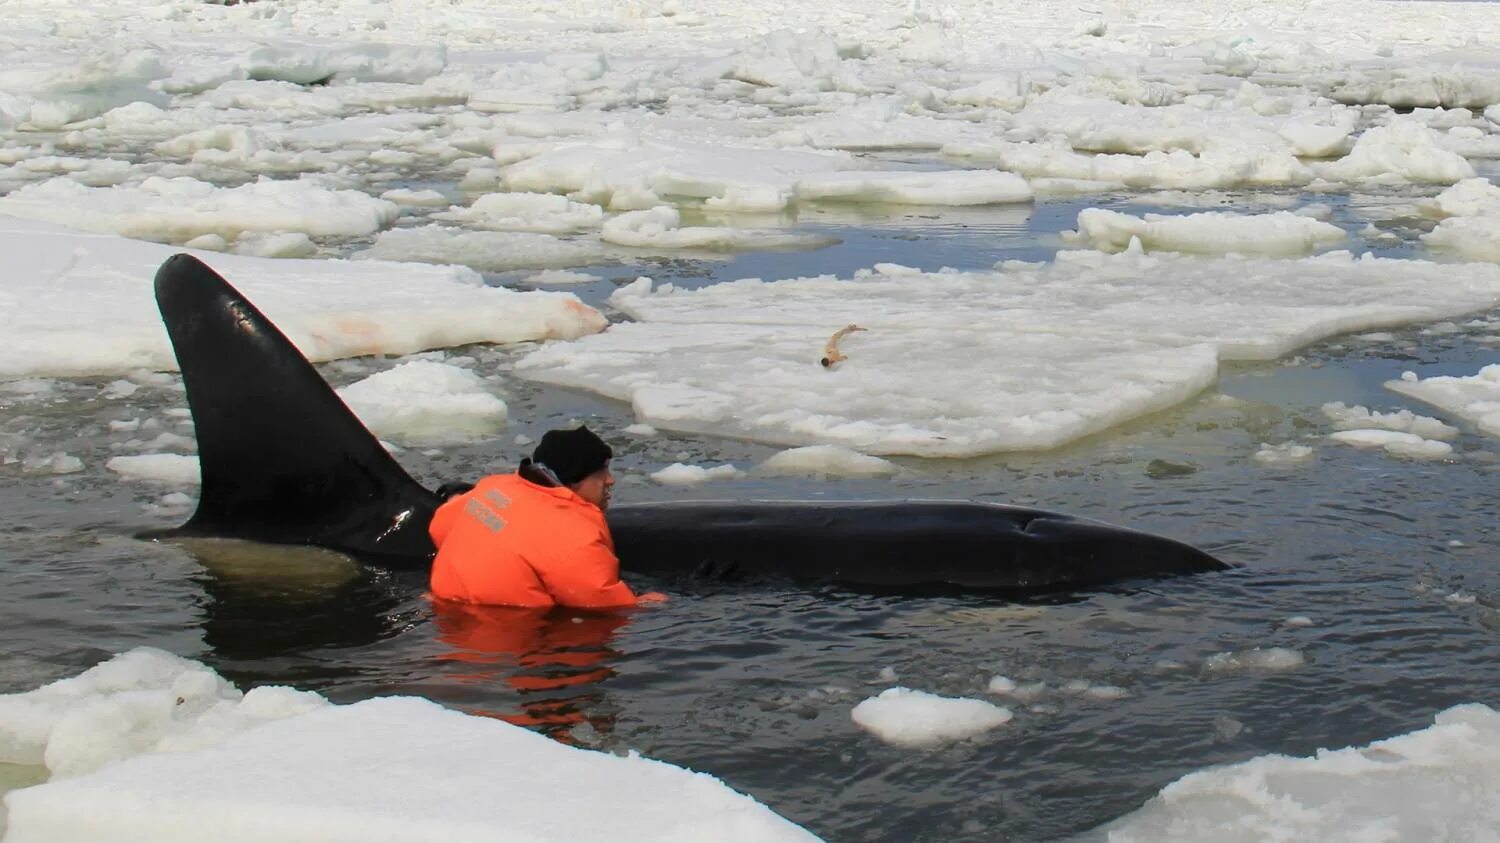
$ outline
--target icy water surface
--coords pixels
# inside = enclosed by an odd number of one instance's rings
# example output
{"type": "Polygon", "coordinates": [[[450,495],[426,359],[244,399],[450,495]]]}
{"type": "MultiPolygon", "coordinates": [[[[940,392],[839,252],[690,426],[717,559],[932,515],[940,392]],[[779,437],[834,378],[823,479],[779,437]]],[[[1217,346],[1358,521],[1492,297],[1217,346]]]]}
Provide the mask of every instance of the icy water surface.
{"type": "MultiPolygon", "coordinates": [[[[673,462],[751,467],[776,449],[727,439],[627,435],[628,406],[506,377],[512,427],[489,443],[398,454],[415,476],[430,484],[512,465],[527,449],[514,441],[574,418],[613,434],[620,501],[689,497],[862,498],[953,497],[1036,505],[1154,531],[1202,546],[1236,566],[1230,571],[1022,601],[972,596],[906,598],[822,589],[693,585],[628,577],[634,585],[670,592],[667,605],[623,615],[512,616],[502,623],[433,612],[418,578],[377,573],[323,553],[208,543],[189,547],[141,542],[135,532],[180,523],[192,505],[163,498],[172,488],[125,483],[102,466],[130,440],[190,430],[176,379],[112,400],[91,380],[2,385],[0,446],[18,461],[0,466],[0,635],[0,692],[27,690],[140,644],[203,660],[241,685],[292,684],[346,702],[384,694],[420,694],[456,708],[518,721],[581,745],[641,753],[715,775],[829,840],[1052,840],[1084,833],[1139,806],[1169,782],[1192,770],[1272,752],[1300,755],[1424,728],[1436,711],[1459,702],[1500,703],[1500,582],[1495,525],[1500,443],[1464,431],[1448,461],[1412,462],[1327,442],[1323,401],[1431,413],[1380,386],[1401,373],[1469,374],[1498,358],[1492,314],[1368,337],[1338,337],[1278,363],[1235,366],[1197,400],[1054,452],[958,461],[899,459],[903,474],[883,480],[745,478],[686,491],[656,486],[645,475],[673,462]],[[895,749],[858,730],[849,709],[894,683],[950,696],[984,697],[993,676],[1012,678],[1025,694],[991,698],[1015,711],[1012,722],[980,737],[930,750],[895,749]],[[1251,459],[1261,444],[1291,441],[1317,448],[1310,462],[1274,469],[1251,459]],[[55,476],[26,462],[59,451],[81,458],[83,471],[55,476]],[[157,419],[156,431],[110,431],[110,420],[157,419]]],[[[881,261],[972,269],[1010,258],[1047,260],[1083,204],[1047,200],[1036,205],[922,217],[923,212],[809,215],[796,226],[840,239],[827,249],[591,269],[606,280],[577,289],[593,303],[640,273],[679,284],[848,272],[881,261]]],[[[1332,202],[1332,221],[1359,233],[1380,196],[1332,202]]],[[[1375,244],[1385,254],[1406,254],[1421,224],[1394,216],[1377,224],[1397,237],[1375,244]]],[[[344,384],[393,363],[358,359],[324,367],[329,379],[344,384]]],[[[475,347],[482,371],[506,371],[519,350],[475,347]]],[[[33,771],[0,768],[0,789],[27,782],[33,771]]],[[[1173,209],[1120,203],[1130,213],[1173,209]]],[[[1264,209],[1246,195],[1236,209],[1264,209]]]]}

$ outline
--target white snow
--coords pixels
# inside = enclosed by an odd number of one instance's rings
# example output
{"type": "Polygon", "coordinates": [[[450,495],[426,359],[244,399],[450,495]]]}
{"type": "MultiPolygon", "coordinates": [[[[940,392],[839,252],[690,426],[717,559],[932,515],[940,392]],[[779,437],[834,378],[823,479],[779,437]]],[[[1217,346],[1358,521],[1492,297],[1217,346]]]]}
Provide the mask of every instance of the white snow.
{"type": "Polygon", "coordinates": [[[1289,442],[1273,445],[1262,443],[1259,448],[1251,457],[1258,463],[1272,467],[1284,467],[1293,466],[1305,463],[1313,459],[1316,453],[1315,449],[1309,446],[1289,442]]]}
{"type": "Polygon", "coordinates": [[[1493,436],[1500,436],[1500,364],[1493,364],[1484,367],[1473,376],[1436,376],[1423,379],[1408,370],[1400,379],[1386,382],[1386,388],[1444,410],[1475,425],[1478,430],[1493,436]]]}
{"type": "Polygon", "coordinates": [[[1146,251],[1171,251],[1204,254],[1228,254],[1301,255],[1345,240],[1345,233],[1339,227],[1295,213],[1283,211],[1270,214],[1246,215],[1212,212],[1175,216],[1148,214],[1141,217],[1091,207],[1079,213],[1074,240],[1105,251],[1123,251],[1136,239],[1146,251]]]}
{"type": "Polygon", "coordinates": [[[785,249],[823,245],[829,242],[827,238],[816,235],[746,230],[719,226],[683,226],[680,211],[668,206],[657,206],[646,210],[628,211],[605,221],[601,229],[601,237],[605,242],[621,246],[652,250],[684,250],[729,251],[759,249],[785,249]]]}
{"type": "Polygon", "coordinates": [[[1451,184],[1475,176],[1475,169],[1462,156],[1442,148],[1438,134],[1416,120],[1398,118],[1383,126],[1373,127],[1362,134],[1348,155],[1334,162],[1317,167],[1317,172],[1324,178],[1347,181],[1357,181],[1374,179],[1451,184]]]}
{"type": "Polygon", "coordinates": [[[1009,722],[1013,717],[1009,710],[983,700],[945,697],[918,690],[898,686],[886,690],[857,704],[851,714],[855,723],[881,740],[902,748],[925,748],[976,736],[1009,722]]]}
{"type": "Polygon", "coordinates": [[[871,477],[888,476],[898,473],[899,468],[889,461],[835,445],[819,445],[788,449],[770,456],[757,467],[759,472],[780,475],[793,475],[871,477]]]}
{"type": "Polygon", "coordinates": [[[1445,442],[1427,439],[1412,433],[1382,429],[1356,429],[1342,431],[1328,435],[1330,440],[1360,448],[1380,448],[1391,454],[1416,459],[1440,459],[1450,456],[1453,451],[1452,446],[1445,442]]]}
{"type": "Polygon", "coordinates": [[[131,455],[111,457],[104,466],[126,479],[175,486],[196,485],[201,481],[197,456],[167,453],[131,455]]]}
{"type": "MultiPolygon", "coordinates": [[[[794,25],[761,3],[561,5],[538,18],[527,6],[312,0],[294,7],[124,2],[73,7],[28,0],[7,6],[9,63],[0,74],[0,209],[75,226],[282,260],[330,253],[500,271],[578,268],[648,255],[813,247],[825,241],[790,228],[801,205],[877,201],[944,206],[1027,200],[1034,192],[1376,186],[1475,183],[1470,157],[1495,149],[1493,57],[1479,46],[1500,37],[1500,25],[1478,5],[1445,2],[1426,25],[1399,7],[1330,0],[1310,10],[1251,0],[1227,14],[1162,2],[1080,9],[1016,0],[1001,15],[977,0],[952,0],[939,11],[901,3],[856,9],[838,1],[799,11],[794,25]]],[[[966,454],[1052,446],[1181,400],[1212,381],[1215,358],[1240,356],[1211,338],[1165,362],[1152,326],[1129,320],[1103,342],[1091,338],[1086,298],[1071,296],[1082,320],[1073,328],[1045,325],[1028,345],[1014,328],[985,347],[1006,362],[997,385],[973,370],[969,355],[942,355],[956,329],[991,337],[1007,315],[1002,292],[993,317],[949,317],[926,334],[907,332],[840,369],[837,389],[799,382],[802,352],[760,356],[786,376],[750,387],[752,416],[722,431],[790,445],[837,444],[873,453],[966,454]],[[898,352],[910,356],[921,388],[898,393],[890,408],[861,393],[860,369],[898,352]],[[1057,377],[1023,377],[1062,345],[1057,377]],[[1093,401],[1117,380],[1121,401],[1093,401]],[[955,385],[985,383],[973,399],[955,385]],[[1000,399],[1022,409],[994,413],[1000,399]]],[[[399,324],[304,283],[292,306],[270,314],[314,357],[410,351],[440,345],[576,335],[603,326],[553,300],[551,316],[503,316],[414,291],[478,279],[455,271],[374,268],[382,293],[360,297],[411,316],[399,324]],[[314,327],[284,314],[319,312],[333,310],[314,327]]],[[[146,305],[98,294],[47,310],[34,277],[22,272],[0,294],[24,334],[0,356],[0,377],[171,366],[146,305]]],[[[1136,217],[1090,208],[1078,225],[1097,246],[1295,254],[1334,242],[1334,227],[1314,215],[1136,217]]],[[[693,412],[671,354],[654,386],[595,385],[670,428],[719,430],[711,395],[693,412]]],[[[1494,225],[1453,199],[1428,245],[1483,257],[1494,225]]],[[[1435,288],[1433,306],[1339,321],[1357,327],[1416,321],[1486,303],[1452,304],[1435,288]]],[[[1162,318],[1191,323],[1203,313],[1169,308],[1162,318]]],[[[67,254],[56,242],[7,253],[67,254]]],[[[566,283],[583,278],[535,276],[526,283],[566,283]]]]}
{"type": "Polygon", "coordinates": [[[1023,178],[1011,173],[972,170],[935,172],[875,172],[865,171],[841,172],[801,178],[796,185],[796,195],[802,199],[962,206],[1026,201],[1032,199],[1033,191],[1023,178]]]}
{"type": "MultiPolygon", "coordinates": [[[[1493,3],[1235,0],[1229,3],[839,0],[788,7],[763,0],[559,0],[553,3],[308,0],[278,3],[10,0],[0,33],[0,245],[8,259],[0,287],[0,371],[6,403],[53,401],[51,378],[174,368],[148,286],[169,247],[117,238],[118,233],[190,247],[244,290],[312,359],[400,354],[470,343],[573,339],[605,329],[604,317],[571,296],[488,287],[476,271],[548,270],[520,283],[559,284],[599,280],[576,270],[645,259],[720,258],[741,250],[819,247],[801,221],[892,212],[869,203],[914,203],[939,221],[970,203],[1010,202],[1019,218],[1065,192],[1090,205],[1142,195],[1205,212],[1236,204],[1237,215],[1136,216],[1091,209],[1078,222],[1090,247],[1157,254],[1072,252],[1050,266],[1007,264],[986,272],[918,272],[880,263],[852,277],[749,280],[695,292],[630,287],[613,300],[634,322],[531,353],[520,372],[631,402],[641,436],[676,430],[847,450],[773,457],[802,473],[857,474],[881,454],[952,456],[1053,447],[1186,400],[1215,381],[1222,360],[1270,360],[1326,336],[1444,320],[1500,304],[1500,198],[1481,173],[1500,152],[1500,20],[1493,3]],[[1175,256],[1167,251],[1298,256],[1335,243],[1329,212],[1353,189],[1384,204],[1360,247],[1402,239],[1381,223],[1424,214],[1437,224],[1421,241],[1446,263],[1362,259],[1338,253],[1298,259],[1175,256]],[[829,370],[816,365],[829,333],[853,321],[871,329],[844,344],[850,359],[829,370]]],[[[502,838],[414,813],[379,824],[381,804],[312,802],[315,778],[361,786],[378,770],[484,780],[482,805],[505,795],[578,824],[656,802],[630,799],[639,771],[597,785],[603,811],[560,810],[501,757],[519,753],[545,769],[552,757],[464,738],[480,751],[451,770],[427,763],[416,740],[360,767],[366,731],[440,733],[439,714],[405,702],[313,711],[343,724],[289,728],[278,743],[207,757],[157,777],[125,768],[84,793],[54,790],[86,776],[13,793],[15,836],[72,837],[44,823],[86,821],[77,804],[98,802],[111,840],[132,833],[170,840],[141,805],[177,795],[205,798],[158,814],[197,838],[234,839],[222,819],[242,815],[256,840],[377,833],[502,838]],[[285,787],[274,803],[224,802],[226,792],[260,798],[285,787]],[[306,747],[336,760],[298,763],[306,747]]],[[[1493,828],[1493,712],[1467,708],[1371,752],[1207,772],[1143,839],[1216,837],[1237,823],[1249,839],[1485,837],[1493,828]],[[1417,754],[1433,747],[1427,768],[1386,753],[1417,754]]],[[[1467,377],[1402,378],[1392,388],[1500,436],[1500,369],[1467,377]]],[[[1341,437],[1434,455],[1448,443],[1372,411],[1341,437]]],[[[190,455],[116,455],[111,469],[174,484],[197,478],[190,455]]],[[[443,433],[480,418],[488,387],[464,383],[429,397],[464,404],[443,433]]],[[[606,829],[611,836],[717,838],[723,826],[666,829],[646,821],[606,829]]],[[[1300,653],[1231,653],[1212,669],[1294,666],[1300,653]]],[[[1287,465],[1312,458],[1308,445],[1289,443],[1257,450],[1256,461],[1287,465]]],[[[145,703],[102,710],[124,725],[156,722],[164,709],[145,703]]],[[[27,455],[26,471],[71,471],[80,458],[62,452],[27,455]]],[[[719,804],[667,785],[658,790],[674,806],[719,804]]],[[[134,422],[147,449],[160,422],[134,422]]],[[[398,414],[389,394],[365,412],[398,414]]],[[[100,396],[121,401],[131,390],[111,384],[100,396]]]]}
{"type": "Polygon", "coordinates": [[[1472,178],[1461,181],[1419,206],[1424,213],[1440,220],[1435,228],[1421,237],[1428,246],[1449,251],[1470,259],[1500,262],[1500,188],[1482,178],[1472,178]]]}
{"type": "Polygon", "coordinates": [[[230,242],[247,232],[295,232],[313,236],[357,236],[376,232],[396,219],[397,205],[354,191],[323,188],[311,180],[264,180],[228,189],[189,177],[166,178],[151,177],[137,187],[85,187],[65,177],[22,187],[0,199],[0,214],[49,222],[91,231],[180,244],[200,235],[217,234],[230,242]]]}
{"type": "Polygon", "coordinates": [[[370,430],[379,437],[403,444],[452,444],[496,433],[504,428],[508,415],[507,404],[486,387],[482,378],[465,368],[433,360],[412,360],[339,389],[338,394],[370,430]]]}
{"type": "MultiPolygon", "coordinates": [[[[567,293],[511,291],[485,286],[474,272],[458,267],[417,267],[376,262],[277,260],[209,254],[199,256],[251,299],[311,359],[318,361],[365,354],[398,354],[475,342],[506,342],[576,336],[604,328],[605,318],[567,293]]],[[[126,373],[142,368],[173,370],[177,367],[150,289],[158,265],[179,249],[106,235],[87,234],[49,224],[0,217],[0,251],[9,256],[6,277],[0,285],[0,318],[8,340],[0,350],[0,377],[126,373]]]]}
{"type": "Polygon", "coordinates": [[[561,841],[606,839],[804,841],[816,838],[710,776],[631,754],[624,757],[564,746],[542,735],[497,720],[454,712],[417,697],[383,697],[340,707],[313,693],[266,685],[243,694],[205,666],[158,650],[139,647],[83,673],[27,693],[0,696],[0,761],[47,765],[53,776],[47,783],[6,793],[7,843],[68,840],[153,841],[442,841],[458,839],[561,841]],[[587,810],[578,810],[580,793],[587,795],[587,810]]]}
{"type": "Polygon", "coordinates": [[[1500,713],[1480,703],[1452,707],[1435,715],[1432,727],[1358,747],[1319,750],[1309,758],[1269,755],[1189,774],[1167,786],[1141,809],[1105,827],[1110,843],[1217,840],[1487,840],[1500,820],[1500,800],[1495,799],[1500,763],[1493,748],[1500,740],[1500,713]]]}
{"type": "Polygon", "coordinates": [[[467,208],[456,208],[434,215],[436,219],[464,223],[479,229],[532,232],[551,234],[566,234],[582,229],[596,228],[601,225],[604,214],[600,206],[570,201],[561,195],[522,193],[495,193],[483,195],[467,208]]]}
{"type": "Polygon", "coordinates": [[[923,272],[884,264],[849,279],[818,277],[767,282],[750,279],[690,291],[640,280],[615,292],[610,302],[635,319],[583,340],[543,347],[517,362],[518,375],[588,389],[631,403],[637,420],[661,429],[735,435],[785,445],[834,444],[875,455],[966,456],[988,452],[1050,448],[1180,402],[1214,382],[1220,360],[1270,360],[1322,337],[1477,310],[1500,303],[1500,272],[1487,265],[1450,265],[1356,257],[1338,252],[1297,260],[1072,252],[1049,264],[1005,263],[992,272],[923,272]],[[831,332],[850,322],[867,328],[840,347],[850,358],[829,370],[816,364],[831,332]]]}
{"type": "Polygon", "coordinates": [[[612,262],[617,257],[601,242],[569,240],[531,232],[472,231],[435,225],[413,228],[397,228],[381,232],[370,247],[353,255],[354,259],[444,264],[454,263],[485,271],[567,267],[572,265],[612,262]]]}
{"type": "Polygon", "coordinates": [[[742,476],[743,472],[731,464],[723,464],[711,467],[689,465],[678,462],[651,473],[650,478],[663,485],[678,486],[692,486],[715,480],[732,479],[742,476]]]}
{"type": "Polygon", "coordinates": [[[1374,412],[1361,405],[1348,406],[1341,402],[1329,402],[1322,405],[1321,410],[1340,430],[1374,429],[1410,433],[1423,438],[1441,440],[1453,439],[1459,434],[1459,430],[1434,418],[1416,415],[1407,409],[1388,413],[1374,412]]]}

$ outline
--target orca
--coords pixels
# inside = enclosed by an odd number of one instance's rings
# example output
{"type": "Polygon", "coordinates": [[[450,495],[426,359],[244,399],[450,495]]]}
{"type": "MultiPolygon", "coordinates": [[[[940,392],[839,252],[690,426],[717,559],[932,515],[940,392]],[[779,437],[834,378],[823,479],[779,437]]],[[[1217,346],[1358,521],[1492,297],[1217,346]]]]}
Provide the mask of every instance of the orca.
{"type": "MultiPolygon", "coordinates": [[[[326,548],[385,569],[426,571],[435,552],[426,527],[441,498],[407,474],[281,331],[221,276],[190,254],[166,259],[155,277],[155,296],[180,368],[197,436],[202,485],[196,512],[179,528],[151,533],[151,537],[216,537],[326,548]]],[[[1226,569],[1227,565],[1201,550],[1173,539],[1045,510],[973,501],[681,501],[613,504],[606,513],[623,571],[670,578],[756,582],[774,580],[896,592],[934,590],[1022,592],[1085,588],[1140,578],[1226,569]]]]}

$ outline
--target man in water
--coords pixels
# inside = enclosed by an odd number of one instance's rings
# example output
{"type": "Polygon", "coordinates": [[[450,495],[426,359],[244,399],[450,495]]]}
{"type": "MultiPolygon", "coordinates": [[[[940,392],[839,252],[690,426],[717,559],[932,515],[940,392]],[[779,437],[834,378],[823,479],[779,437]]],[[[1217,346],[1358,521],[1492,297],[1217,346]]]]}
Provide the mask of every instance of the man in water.
{"type": "Polygon", "coordinates": [[[626,606],[663,599],[662,594],[637,595],[619,579],[619,564],[604,514],[615,482],[609,466],[613,449],[582,425],[578,429],[549,431],[515,473],[485,476],[473,488],[449,498],[435,513],[428,530],[438,550],[432,569],[429,589],[435,597],[471,604],[540,607],[600,608],[626,606]]]}

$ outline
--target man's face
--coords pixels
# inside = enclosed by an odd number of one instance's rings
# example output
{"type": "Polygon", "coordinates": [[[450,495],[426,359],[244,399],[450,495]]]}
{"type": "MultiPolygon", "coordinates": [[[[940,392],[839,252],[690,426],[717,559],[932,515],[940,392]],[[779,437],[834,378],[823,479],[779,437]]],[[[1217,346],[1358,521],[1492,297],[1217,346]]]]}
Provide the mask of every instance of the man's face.
{"type": "Polygon", "coordinates": [[[569,487],[581,497],[597,506],[602,510],[606,509],[609,503],[611,495],[611,489],[615,482],[607,461],[603,468],[585,477],[569,487]]]}

